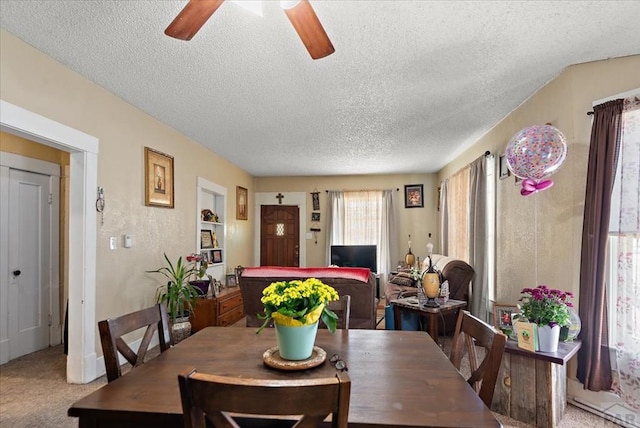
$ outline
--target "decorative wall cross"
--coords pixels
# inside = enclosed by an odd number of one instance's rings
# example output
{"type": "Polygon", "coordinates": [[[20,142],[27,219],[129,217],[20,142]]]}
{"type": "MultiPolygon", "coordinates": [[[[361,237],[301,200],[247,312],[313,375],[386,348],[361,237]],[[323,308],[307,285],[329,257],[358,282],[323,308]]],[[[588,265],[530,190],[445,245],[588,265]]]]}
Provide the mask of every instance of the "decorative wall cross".
{"type": "Polygon", "coordinates": [[[282,204],[282,200],[284,197],[285,196],[280,193],[278,193],[278,195],[276,195],[277,200],[278,198],[279,204],[282,204]]]}

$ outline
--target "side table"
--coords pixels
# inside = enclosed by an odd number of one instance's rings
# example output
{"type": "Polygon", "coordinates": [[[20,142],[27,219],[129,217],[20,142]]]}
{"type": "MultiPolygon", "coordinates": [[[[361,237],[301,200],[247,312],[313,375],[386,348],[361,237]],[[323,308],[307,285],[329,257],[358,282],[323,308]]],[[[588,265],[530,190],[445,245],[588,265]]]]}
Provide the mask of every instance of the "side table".
{"type": "Polygon", "coordinates": [[[454,311],[457,312],[467,306],[467,301],[454,300],[450,299],[446,302],[438,300],[440,306],[435,308],[427,307],[421,307],[418,303],[417,297],[409,297],[390,301],[393,306],[394,314],[394,325],[396,330],[402,330],[401,311],[408,311],[416,313],[422,316],[427,316],[429,321],[428,332],[435,342],[438,343],[438,320],[441,314],[454,311]]]}
{"type": "Polygon", "coordinates": [[[244,310],[242,296],[239,287],[224,288],[216,297],[207,297],[199,298],[194,312],[190,319],[192,326],[192,334],[208,326],[228,326],[238,321],[244,317],[244,310]]]}
{"type": "Polygon", "coordinates": [[[577,353],[581,346],[581,341],[567,342],[560,342],[556,353],[539,352],[531,352],[518,347],[517,341],[509,339],[506,345],[495,389],[491,409],[496,412],[505,415],[522,422],[544,428],[555,428],[563,417],[566,409],[566,363],[577,353]]]}

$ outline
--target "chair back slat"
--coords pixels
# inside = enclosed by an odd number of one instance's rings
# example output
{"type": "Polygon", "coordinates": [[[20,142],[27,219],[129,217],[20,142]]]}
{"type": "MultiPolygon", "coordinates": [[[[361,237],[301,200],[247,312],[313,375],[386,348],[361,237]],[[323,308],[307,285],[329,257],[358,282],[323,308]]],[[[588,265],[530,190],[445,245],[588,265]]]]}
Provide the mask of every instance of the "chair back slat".
{"type": "Polygon", "coordinates": [[[198,373],[193,369],[178,376],[186,428],[203,427],[206,419],[216,427],[238,427],[230,414],[249,415],[254,419],[265,417],[281,416],[302,415],[295,426],[299,428],[316,427],[331,414],[332,426],[338,428],[347,427],[350,392],[350,380],[346,372],[339,372],[335,377],[322,379],[271,380],[238,378],[198,373]]]}
{"type": "Polygon", "coordinates": [[[163,352],[169,348],[169,331],[166,310],[163,304],[158,304],[151,307],[120,316],[116,318],[104,320],[98,323],[108,382],[112,381],[120,377],[122,373],[118,355],[121,354],[134,368],[143,364],[150,344],[156,332],[158,333],[160,351],[163,352]],[[147,327],[137,353],[133,351],[130,347],[121,337],[126,334],[147,327]]]}
{"type": "Polygon", "coordinates": [[[506,343],[506,337],[503,333],[466,311],[462,310],[459,314],[456,325],[450,359],[450,360],[459,371],[465,351],[469,358],[470,375],[467,381],[476,391],[484,403],[490,408],[501,363],[506,343]],[[480,360],[476,347],[483,347],[484,357],[480,360]]]}
{"type": "MultiPolygon", "coordinates": [[[[341,329],[348,330],[349,328],[350,311],[351,299],[351,295],[342,295],[338,300],[329,302],[328,307],[331,310],[339,317],[336,324],[336,329],[341,329]]],[[[327,328],[325,324],[322,321],[319,326],[322,328],[327,328]]]]}

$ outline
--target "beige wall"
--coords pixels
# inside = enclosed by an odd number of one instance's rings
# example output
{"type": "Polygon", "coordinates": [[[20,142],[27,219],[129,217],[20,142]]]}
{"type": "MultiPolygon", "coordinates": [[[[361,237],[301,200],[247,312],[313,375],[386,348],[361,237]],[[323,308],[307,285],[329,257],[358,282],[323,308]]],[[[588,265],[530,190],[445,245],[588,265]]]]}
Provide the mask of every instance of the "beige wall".
{"type": "Polygon", "coordinates": [[[503,154],[511,137],[521,129],[534,124],[550,123],[562,131],[568,141],[568,155],[564,164],[552,178],[555,184],[551,189],[527,197],[521,197],[513,176],[497,182],[497,228],[496,232],[497,250],[497,302],[516,303],[522,288],[543,284],[577,293],[579,286],[582,222],[591,122],[591,117],[586,115],[595,101],[640,87],[640,55],[569,67],[498,124],[472,147],[438,173],[439,180],[445,178],[487,150],[497,154],[503,154]]]}
{"type": "MultiPolygon", "coordinates": [[[[425,257],[428,233],[436,234],[436,215],[437,191],[436,176],[432,174],[403,174],[399,175],[364,175],[342,176],[288,177],[271,177],[255,178],[255,192],[307,192],[307,210],[310,222],[312,207],[311,192],[320,191],[320,226],[322,230],[318,235],[318,244],[313,240],[306,240],[307,260],[307,266],[322,266],[326,264],[325,256],[326,234],[326,219],[327,207],[326,190],[362,190],[399,189],[398,194],[399,213],[398,242],[399,253],[392,258],[392,262],[403,259],[407,251],[408,234],[411,234],[412,246],[412,252],[422,259],[425,257]],[[424,195],[424,208],[404,208],[404,186],[410,184],[423,184],[424,195]]],[[[434,236],[433,243],[437,242],[434,236]]]]}
{"type": "MultiPolygon", "coordinates": [[[[98,185],[104,187],[106,202],[103,224],[97,219],[97,265],[96,320],[121,314],[153,304],[158,278],[144,272],[162,266],[164,251],[173,259],[191,253],[196,247],[196,176],[200,176],[227,188],[229,199],[227,248],[226,257],[228,265],[252,264],[251,249],[253,242],[253,226],[251,222],[235,220],[235,186],[239,185],[253,192],[253,180],[251,175],[67,68],[2,30],[0,39],[2,56],[0,64],[0,87],[3,100],[99,138],[98,185]],[[175,165],[175,209],[145,207],[144,202],[144,146],[150,147],[173,156],[175,165]],[[134,248],[121,248],[123,234],[133,234],[134,248]],[[109,250],[109,236],[118,236],[118,250],[109,250]]],[[[96,351],[101,354],[100,346],[96,342],[96,351]]]]}

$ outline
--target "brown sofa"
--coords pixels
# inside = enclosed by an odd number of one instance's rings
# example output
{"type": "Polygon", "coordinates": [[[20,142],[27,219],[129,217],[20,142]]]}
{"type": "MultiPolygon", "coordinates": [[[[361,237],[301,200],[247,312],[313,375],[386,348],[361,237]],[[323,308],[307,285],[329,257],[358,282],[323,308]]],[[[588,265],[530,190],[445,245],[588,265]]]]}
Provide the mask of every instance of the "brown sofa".
{"type": "MultiPolygon", "coordinates": [[[[449,284],[449,298],[469,302],[469,296],[472,286],[471,282],[475,273],[474,269],[464,261],[437,254],[432,254],[432,261],[436,270],[441,272],[443,280],[448,280],[449,284]]],[[[401,297],[405,297],[418,294],[416,284],[408,285],[406,278],[395,278],[392,276],[386,285],[385,292],[386,302],[389,303],[393,300],[401,297]]],[[[444,322],[440,324],[440,333],[448,334],[452,333],[455,326],[455,313],[450,313],[444,315],[444,322]],[[443,324],[446,326],[443,332],[443,324]]],[[[428,268],[428,258],[423,262],[422,269],[424,270],[428,268]]]]}
{"type": "Polygon", "coordinates": [[[247,327],[258,327],[264,322],[256,316],[263,313],[263,307],[261,302],[262,292],[272,282],[297,279],[316,278],[336,289],[339,295],[351,295],[351,308],[349,328],[375,329],[376,323],[376,281],[375,276],[368,268],[334,267],[316,267],[307,268],[262,266],[264,267],[245,267],[240,276],[239,285],[243,298],[247,327]]]}

